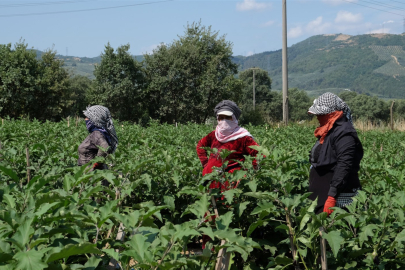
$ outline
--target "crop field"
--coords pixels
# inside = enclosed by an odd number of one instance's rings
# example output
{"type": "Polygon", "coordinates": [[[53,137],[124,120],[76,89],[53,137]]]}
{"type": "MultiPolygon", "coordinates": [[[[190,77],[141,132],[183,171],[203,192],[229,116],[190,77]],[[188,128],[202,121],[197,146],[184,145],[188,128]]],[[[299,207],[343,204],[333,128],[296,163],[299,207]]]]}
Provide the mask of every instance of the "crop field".
{"type": "Polygon", "coordinates": [[[403,50],[402,46],[379,46],[373,45],[375,46],[370,46],[370,47],[378,56],[380,60],[384,60],[387,61],[392,60],[392,55],[396,56],[396,57],[405,55],[405,51],[403,50]]]}
{"type": "MultiPolygon", "coordinates": [[[[260,145],[258,159],[260,169],[256,170],[251,165],[252,158],[247,158],[242,170],[232,174],[216,172],[203,178],[201,165],[195,150],[197,141],[212,130],[212,126],[191,124],[185,125],[163,125],[153,122],[146,128],[126,123],[115,123],[120,141],[117,152],[105,159],[112,169],[104,171],[86,172],[86,167],[76,167],[78,146],[88,134],[84,123],[61,122],[57,123],[19,120],[5,120],[0,129],[0,269],[87,269],[111,269],[108,264],[116,265],[117,269],[214,269],[218,252],[224,247],[230,256],[232,269],[320,269],[320,226],[326,228],[322,236],[327,242],[327,260],[329,269],[405,269],[405,134],[401,132],[371,131],[359,132],[365,151],[360,173],[363,189],[346,211],[337,208],[331,216],[312,214],[315,204],[307,198],[309,168],[308,153],[315,141],[312,127],[292,126],[285,128],[246,126],[260,145]],[[208,191],[204,183],[214,179],[221,181],[241,181],[238,186],[221,194],[218,190],[208,191]],[[211,198],[215,198],[219,216],[214,222],[206,222],[214,212],[211,198]],[[212,239],[205,249],[201,251],[202,234],[212,239]]],[[[222,152],[220,156],[225,157],[230,153],[222,152]]]]}

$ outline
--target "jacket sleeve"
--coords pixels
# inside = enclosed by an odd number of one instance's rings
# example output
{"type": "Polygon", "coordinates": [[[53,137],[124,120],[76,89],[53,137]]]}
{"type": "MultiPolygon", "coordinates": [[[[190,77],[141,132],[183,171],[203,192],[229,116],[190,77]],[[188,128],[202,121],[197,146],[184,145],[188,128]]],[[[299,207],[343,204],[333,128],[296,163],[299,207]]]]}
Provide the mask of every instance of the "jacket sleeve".
{"type": "Polygon", "coordinates": [[[101,148],[106,149],[106,151],[109,147],[109,145],[104,136],[101,132],[95,131],[91,134],[93,134],[93,144],[99,148],[96,156],[106,157],[107,156],[107,152],[102,150],[101,148]]]}
{"type": "Polygon", "coordinates": [[[205,167],[208,162],[208,160],[207,151],[201,148],[202,147],[210,147],[212,142],[212,131],[211,133],[201,139],[197,144],[196,150],[199,158],[203,167],[205,167]]]}
{"type": "Polygon", "coordinates": [[[356,149],[356,140],[351,134],[347,134],[343,136],[336,138],[336,141],[334,142],[337,159],[337,163],[335,168],[333,177],[330,184],[330,188],[328,194],[328,196],[336,197],[339,192],[343,189],[348,181],[351,181],[348,177],[353,167],[355,161],[356,149]]]}

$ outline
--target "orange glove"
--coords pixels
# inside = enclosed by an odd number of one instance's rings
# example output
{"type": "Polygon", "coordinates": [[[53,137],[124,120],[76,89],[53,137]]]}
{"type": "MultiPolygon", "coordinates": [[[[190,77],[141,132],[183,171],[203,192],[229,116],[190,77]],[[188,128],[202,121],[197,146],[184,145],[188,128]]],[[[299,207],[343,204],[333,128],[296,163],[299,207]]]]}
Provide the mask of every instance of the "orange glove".
{"type": "Polygon", "coordinates": [[[327,212],[329,217],[329,215],[333,212],[333,210],[328,208],[335,207],[336,205],[336,199],[334,197],[328,196],[327,200],[325,201],[324,208],[323,212],[327,212]]]}
{"type": "Polygon", "coordinates": [[[102,164],[98,163],[94,163],[93,165],[93,169],[98,169],[102,167],[102,164]]]}

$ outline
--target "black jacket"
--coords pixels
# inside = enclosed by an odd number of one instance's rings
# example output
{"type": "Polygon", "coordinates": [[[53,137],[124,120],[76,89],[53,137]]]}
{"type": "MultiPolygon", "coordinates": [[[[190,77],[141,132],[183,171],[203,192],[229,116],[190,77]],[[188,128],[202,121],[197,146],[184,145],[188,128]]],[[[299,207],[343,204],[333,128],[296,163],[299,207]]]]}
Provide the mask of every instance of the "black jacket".
{"type": "MultiPolygon", "coordinates": [[[[358,175],[358,172],[360,168],[360,162],[363,156],[363,147],[352,124],[344,116],[336,121],[333,127],[328,133],[324,140],[323,144],[317,147],[310,152],[310,161],[315,172],[310,175],[322,176],[328,176],[325,178],[330,178],[329,189],[326,196],[336,197],[340,192],[353,192],[353,189],[360,189],[361,187],[358,175]]],[[[310,176],[310,191],[311,189],[311,183],[316,186],[316,181],[312,181],[310,176]]],[[[313,194],[317,196],[322,194],[313,194]]],[[[320,197],[324,197],[326,194],[324,194],[320,197]]]]}

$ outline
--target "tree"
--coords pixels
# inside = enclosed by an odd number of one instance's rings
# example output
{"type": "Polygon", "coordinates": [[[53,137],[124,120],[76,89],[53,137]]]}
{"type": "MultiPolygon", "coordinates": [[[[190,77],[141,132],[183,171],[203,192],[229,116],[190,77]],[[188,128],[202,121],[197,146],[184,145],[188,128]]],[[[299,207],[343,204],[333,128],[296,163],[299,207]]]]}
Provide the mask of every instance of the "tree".
{"type": "Polygon", "coordinates": [[[36,84],[33,100],[29,107],[28,112],[31,117],[43,120],[47,119],[52,120],[58,120],[62,117],[66,117],[69,109],[69,105],[68,101],[70,97],[69,88],[69,74],[63,67],[64,61],[56,58],[56,51],[48,50],[43,54],[38,62],[40,77],[36,84]]]}
{"type": "Polygon", "coordinates": [[[389,119],[389,112],[390,112],[388,104],[382,100],[374,96],[370,96],[363,94],[358,94],[354,92],[348,93],[344,92],[339,95],[347,104],[350,108],[353,116],[356,119],[370,120],[373,121],[377,120],[381,120],[385,121],[389,119]]]}
{"type": "Polygon", "coordinates": [[[339,95],[340,98],[347,103],[348,102],[349,102],[358,95],[357,94],[357,93],[353,91],[342,91],[339,95]]]}
{"type": "MultiPolygon", "coordinates": [[[[269,76],[267,71],[257,68],[255,70],[255,104],[259,104],[265,101],[271,101],[272,96],[270,91],[271,87],[272,80],[269,76]]],[[[248,69],[239,73],[239,77],[244,83],[243,93],[243,97],[244,105],[253,104],[253,69],[248,69]]]]}
{"type": "Polygon", "coordinates": [[[11,44],[4,45],[0,45],[0,109],[1,117],[9,116],[15,118],[22,116],[26,113],[26,109],[32,104],[37,81],[39,80],[39,66],[35,52],[31,50],[27,50],[27,45],[20,41],[14,45],[14,49],[12,49],[11,44]]]}
{"type": "Polygon", "coordinates": [[[70,94],[69,101],[69,115],[77,115],[81,116],[83,111],[89,103],[86,98],[87,92],[91,91],[92,86],[93,82],[88,78],[84,76],[78,75],[70,77],[70,85],[69,90],[70,94]]]}
{"type": "Polygon", "coordinates": [[[255,70],[255,110],[253,110],[253,69],[248,69],[239,73],[239,77],[243,82],[242,105],[242,110],[243,112],[240,121],[241,124],[245,124],[260,125],[270,121],[274,121],[277,117],[272,109],[269,108],[270,104],[278,97],[277,93],[271,90],[271,85],[272,81],[269,76],[267,71],[257,68],[255,70]]]}
{"type": "Polygon", "coordinates": [[[145,87],[145,80],[142,63],[138,62],[132,57],[128,51],[130,47],[129,44],[118,47],[116,51],[108,43],[105,47],[105,51],[101,56],[101,61],[100,65],[96,65],[94,73],[95,77],[94,87],[89,91],[87,96],[88,100],[92,105],[97,104],[108,107],[114,117],[124,120],[136,120],[140,118],[144,112],[143,91],[145,87]]]}
{"type": "Polygon", "coordinates": [[[294,121],[298,121],[302,120],[309,119],[308,112],[309,107],[313,104],[311,100],[307,94],[304,90],[300,90],[297,88],[292,88],[288,90],[289,105],[289,116],[290,120],[294,121]]]}
{"type": "Polygon", "coordinates": [[[55,58],[56,52],[50,50],[41,55],[41,59],[37,60],[35,51],[27,49],[28,45],[21,41],[14,45],[13,50],[10,44],[0,46],[0,115],[15,118],[27,115],[40,120],[59,120],[66,108],[64,102],[67,98],[68,88],[68,73],[63,67],[63,61],[55,58]]]}
{"type": "Polygon", "coordinates": [[[187,26],[184,35],[170,44],[162,44],[149,55],[144,55],[146,64],[146,73],[149,84],[147,90],[150,115],[162,122],[181,122],[194,121],[199,123],[203,122],[211,115],[216,104],[221,100],[228,99],[238,102],[241,94],[242,82],[234,77],[237,72],[237,65],[232,62],[232,44],[225,40],[225,36],[220,36],[209,27],[202,26],[201,23],[194,23],[187,26]]]}

